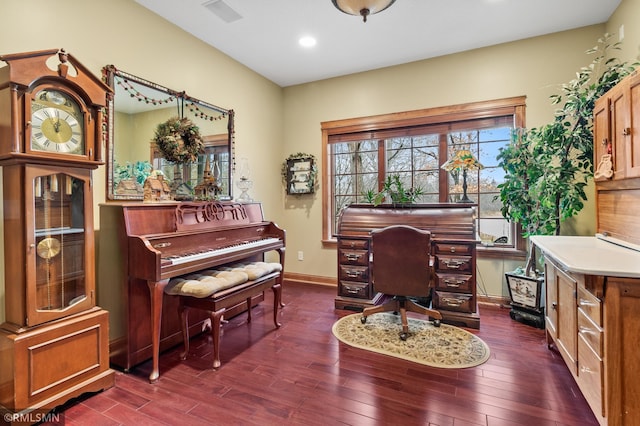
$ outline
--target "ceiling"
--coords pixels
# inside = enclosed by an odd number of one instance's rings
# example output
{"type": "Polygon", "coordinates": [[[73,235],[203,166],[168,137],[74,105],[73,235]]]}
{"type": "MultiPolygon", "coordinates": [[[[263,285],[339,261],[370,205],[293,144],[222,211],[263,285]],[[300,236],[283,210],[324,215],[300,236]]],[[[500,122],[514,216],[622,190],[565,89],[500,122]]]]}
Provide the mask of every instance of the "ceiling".
{"type": "Polygon", "coordinates": [[[329,0],[134,0],[140,4],[282,87],[365,71],[444,55],[550,33],[606,22],[622,0],[398,0],[388,9],[369,17],[365,24],[360,17],[345,14],[336,9],[329,0]],[[315,37],[318,43],[312,48],[303,48],[298,43],[299,38],[309,35],[315,37]],[[227,22],[213,11],[221,9],[238,19],[227,22]]]}

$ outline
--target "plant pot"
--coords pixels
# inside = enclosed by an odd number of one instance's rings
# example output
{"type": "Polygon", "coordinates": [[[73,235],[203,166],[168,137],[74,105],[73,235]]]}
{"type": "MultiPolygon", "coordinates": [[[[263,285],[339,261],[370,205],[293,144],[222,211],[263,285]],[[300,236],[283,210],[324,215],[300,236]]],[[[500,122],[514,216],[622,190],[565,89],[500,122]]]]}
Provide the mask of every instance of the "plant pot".
{"type": "Polygon", "coordinates": [[[505,274],[511,300],[511,310],[510,315],[512,319],[540,328],[544,328],[544,311],[545,299],[544,295],[545,283],[544,276],[532,277],[512,272],[509,272],[505,274]]]}

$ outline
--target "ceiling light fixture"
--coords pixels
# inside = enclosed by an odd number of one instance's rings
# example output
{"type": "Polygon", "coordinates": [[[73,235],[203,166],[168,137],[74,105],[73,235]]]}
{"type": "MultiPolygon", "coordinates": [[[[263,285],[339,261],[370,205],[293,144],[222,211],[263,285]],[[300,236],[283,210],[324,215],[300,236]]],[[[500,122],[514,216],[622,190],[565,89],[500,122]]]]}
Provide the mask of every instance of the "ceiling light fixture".
{"type": "Polygon", "coordinates": [[[316,40],[314,37],[310,36],[304,36],[299,39],[299,43],[302,47],[309,48],[310,48],[316,45],[316,40]]]}
{"type": "Polygon", "coordinates": [[[335,7],[344,13],[357,16],[362,16],[365,23],[369,15],[373,15],[386,9],[393,4],[396,0],[332,0],[335,7]]]}

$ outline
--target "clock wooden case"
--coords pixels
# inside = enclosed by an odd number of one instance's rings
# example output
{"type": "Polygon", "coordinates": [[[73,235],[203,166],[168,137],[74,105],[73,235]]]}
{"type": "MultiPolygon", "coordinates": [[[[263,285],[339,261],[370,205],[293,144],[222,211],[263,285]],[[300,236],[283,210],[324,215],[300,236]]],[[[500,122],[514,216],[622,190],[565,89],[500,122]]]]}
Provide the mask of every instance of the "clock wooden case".
{"type": "Polygon", "coordinates": [[[0,56],[9,65],[0,69],[0,162],[3,184],[4,275],[5,317],[0,327],[0,410],[15,413],[54,407],[85,392],[95,392],[114,385],[114,372],[109,369],[108,328],[108,313],[96,305],[92,170],[102,164],[103,109],[112,90],[90,73],[71,55],[57,49],[0,56]]]}

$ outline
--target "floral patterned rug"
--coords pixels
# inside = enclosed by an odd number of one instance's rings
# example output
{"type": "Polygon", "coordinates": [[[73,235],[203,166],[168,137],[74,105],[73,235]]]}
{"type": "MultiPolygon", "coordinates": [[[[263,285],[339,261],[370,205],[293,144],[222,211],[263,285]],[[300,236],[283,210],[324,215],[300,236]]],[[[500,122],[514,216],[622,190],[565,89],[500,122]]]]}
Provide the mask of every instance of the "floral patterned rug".
{"type": "Polygon", "coordinates": [[[435,327],[432,322],[413,318],[409,318],[409,330],[410,334],[406,341],[402,341],[399,336],[402,329],[400,316],[389,313],[377,313],[369,316],[365,324],[361,323],[361,313],[346,316],[338,320],[332,327],[333,334],[342,342],[351,346],[439,368],[465,368],[477,366],[487,361],[490,355],[490,350],[486,343],[471,333],[459,327],[443,324],[439,327],[435,327]]]}

